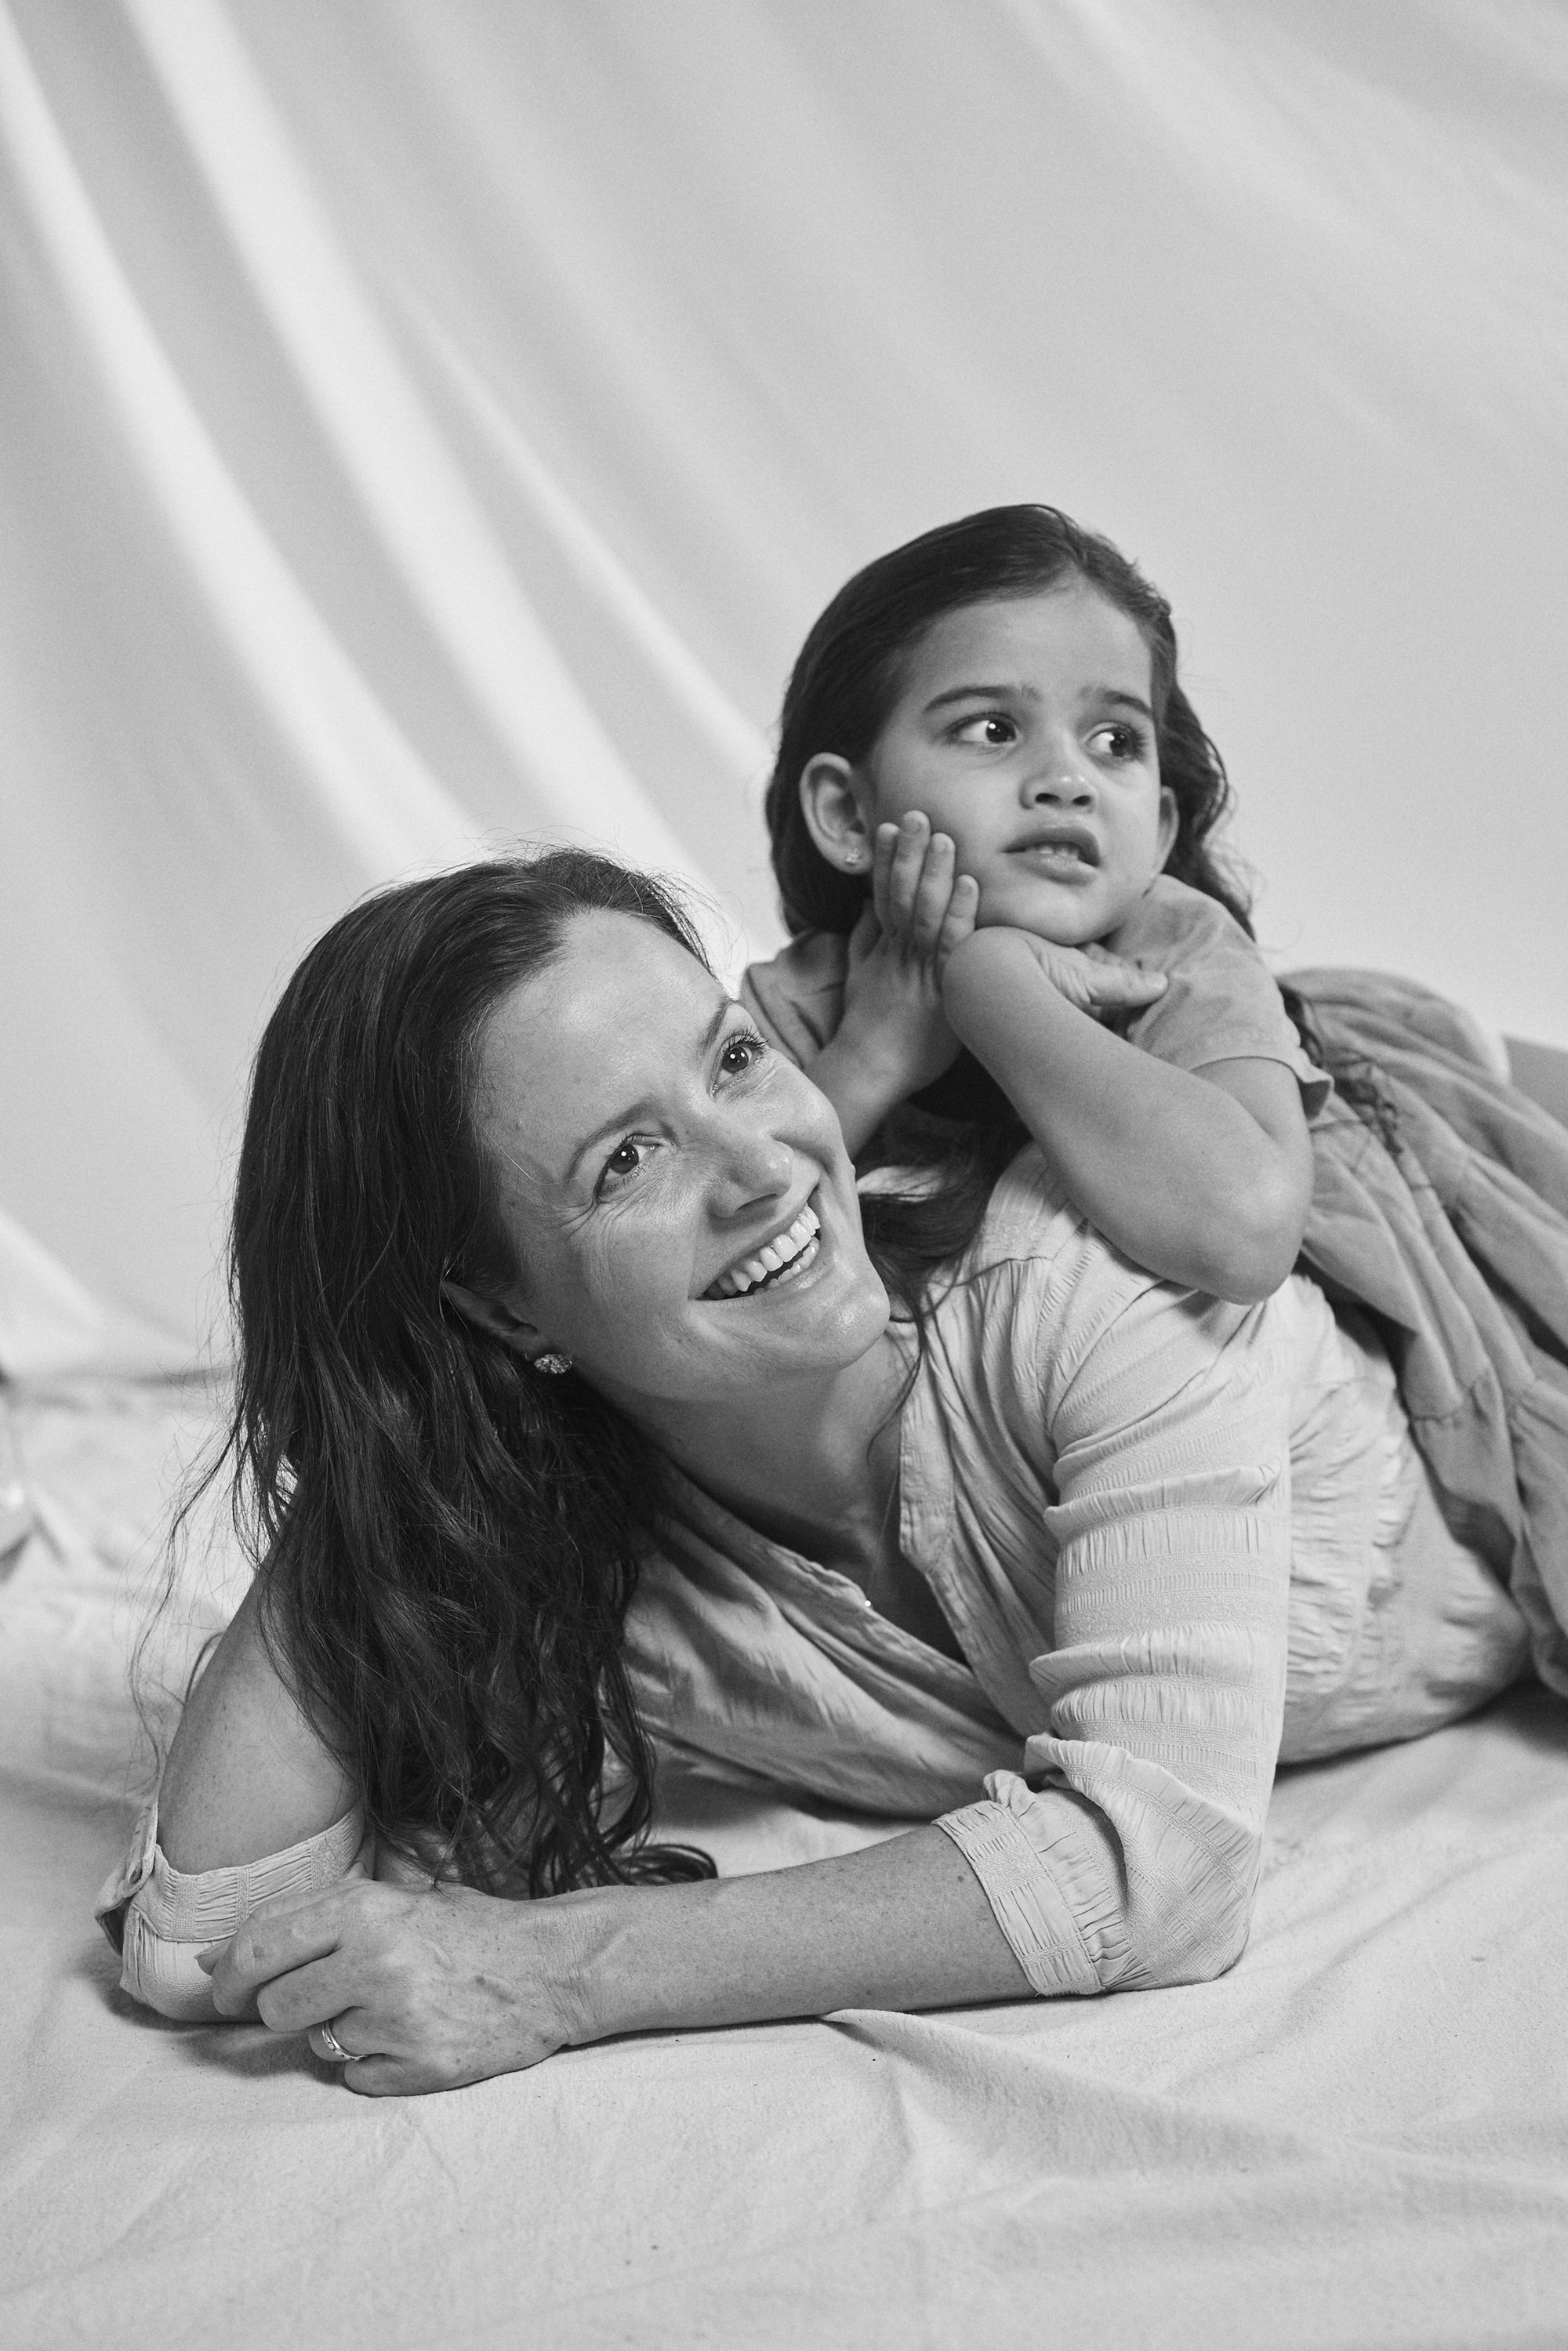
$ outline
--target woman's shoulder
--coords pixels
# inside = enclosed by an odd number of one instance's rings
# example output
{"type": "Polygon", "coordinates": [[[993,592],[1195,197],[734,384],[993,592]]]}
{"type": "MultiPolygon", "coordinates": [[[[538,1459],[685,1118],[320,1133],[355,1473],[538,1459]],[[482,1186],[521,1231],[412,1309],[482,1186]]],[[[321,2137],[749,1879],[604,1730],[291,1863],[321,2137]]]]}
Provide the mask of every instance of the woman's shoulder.
{"type": "Polygon", "coordinates": [[[165,1766],[159,1792],[159,1841],[171,1867],[190,1874],[244,1865],[284,1850],[330,1827],[352,1807],[357,1796],[339,1761],[310,1724],[283,1678],[262,1626],[259,1590],[253,1586],[190,1695],[165,1766]]]}

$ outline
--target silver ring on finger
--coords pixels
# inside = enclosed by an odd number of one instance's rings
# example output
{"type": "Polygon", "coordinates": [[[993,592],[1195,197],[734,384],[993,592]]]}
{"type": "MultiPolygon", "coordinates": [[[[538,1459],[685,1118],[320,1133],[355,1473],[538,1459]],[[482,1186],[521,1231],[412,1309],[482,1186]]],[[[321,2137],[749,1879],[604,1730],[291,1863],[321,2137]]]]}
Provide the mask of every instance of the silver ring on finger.
{"type": "Polygon", "coordinates": [[[324,2054],[329,2062],[343,2064],[354,2062],[353,2053],[345,2049],[337,2037],[329,2022],[322,2022],[318,2029],[324,2054]]]}

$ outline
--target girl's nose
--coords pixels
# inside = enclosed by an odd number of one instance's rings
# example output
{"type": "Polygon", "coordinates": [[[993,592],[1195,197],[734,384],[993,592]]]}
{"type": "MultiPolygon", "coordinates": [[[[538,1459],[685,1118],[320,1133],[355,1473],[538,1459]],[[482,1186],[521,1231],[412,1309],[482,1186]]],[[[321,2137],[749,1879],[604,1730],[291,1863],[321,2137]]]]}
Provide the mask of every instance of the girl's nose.
{"type": "Polygon", "coordinates": [[[1096,796],[1095,778],[1072,751],[1057,748],[1045,756],[1023,778],[1019,794],[1026,807],[1092,808],[1096,796]]]}

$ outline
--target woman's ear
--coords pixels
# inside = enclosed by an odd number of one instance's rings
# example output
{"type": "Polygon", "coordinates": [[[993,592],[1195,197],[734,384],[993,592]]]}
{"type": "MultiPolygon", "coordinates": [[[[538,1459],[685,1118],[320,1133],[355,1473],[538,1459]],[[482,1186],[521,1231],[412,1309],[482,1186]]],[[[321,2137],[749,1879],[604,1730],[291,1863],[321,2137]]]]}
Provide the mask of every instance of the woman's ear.
{"type": "Polygon", "coordinates": [[[470,1324],[500,1341],[531,1365],[550,1347],[548,1336],[524,1316],[503,1301],[477,1293],[451,1280],[441,1280],[442,1298],[470,1324]]]}
{"type": "Polygon", "coordinates": [[[849,875],[870,872],[871,841],[852,766],[839,755],[823,753],[813,757],[801,771],[799,789],[801,810],[814,846],[834,870],[849,875]]]}

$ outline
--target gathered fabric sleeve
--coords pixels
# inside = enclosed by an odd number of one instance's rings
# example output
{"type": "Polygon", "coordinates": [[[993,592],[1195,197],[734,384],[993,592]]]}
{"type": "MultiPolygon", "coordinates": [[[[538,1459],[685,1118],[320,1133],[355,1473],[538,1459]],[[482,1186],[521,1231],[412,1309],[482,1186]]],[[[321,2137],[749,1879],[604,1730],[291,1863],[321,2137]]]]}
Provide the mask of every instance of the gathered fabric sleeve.
{"type": "Polygon", "coordinates": [[[219,2022],[207,1974],[197,1965],[197,1953],[231,1937],[261,1902],[279,1895],[319,1892],[351,1876],[370,1874],[363,1814],[356,1806],[324,1831],[283,1851],[239,1866],[187,1874],[171,1867],[158,1843],[156,1800],[138,1817],[125,1857],[105,1881],[93,1912],[121,1959],[121,1990],[175,2022],[219,2022]]]}
{"type": "Polygon", "coordinates": [[[1049,1729],[1028,1740],[1021,1771],[989,1774],[987,1798],[938,1822],[968,1859],[1030,1982],[1043,1995],[1206,1980],[1232,1964],[1245,1946],[1260,1862],[1263,1823],[1283,1726],[1291,1555],[1288,1349],[1279,1338],[1276,1301],[1244,1310],[1152,1284],[1116,1311],[1115,1285],[1129,1270],[1085,1230],[1071,1265],[1056,1266],[1040,1334],[1057,1499],[1044,1512],[1057,1547],[1054,1648],[1030,1662],[1030,1677],[1049,1706],[1049,1729]]]}

